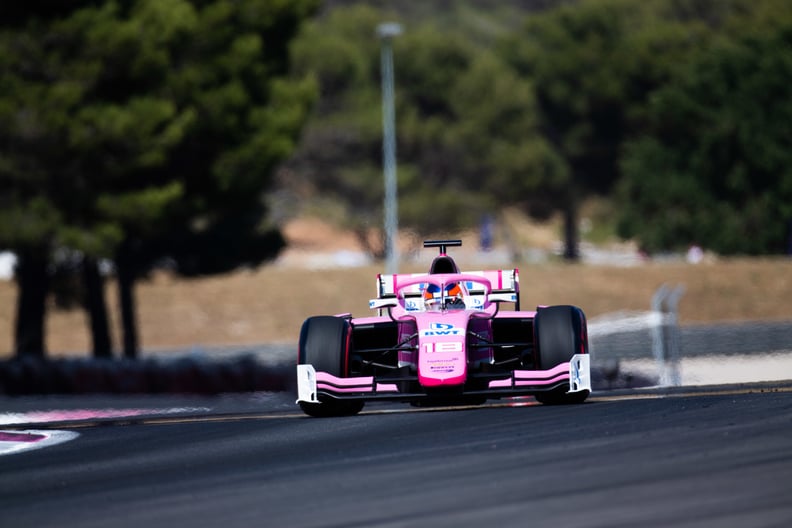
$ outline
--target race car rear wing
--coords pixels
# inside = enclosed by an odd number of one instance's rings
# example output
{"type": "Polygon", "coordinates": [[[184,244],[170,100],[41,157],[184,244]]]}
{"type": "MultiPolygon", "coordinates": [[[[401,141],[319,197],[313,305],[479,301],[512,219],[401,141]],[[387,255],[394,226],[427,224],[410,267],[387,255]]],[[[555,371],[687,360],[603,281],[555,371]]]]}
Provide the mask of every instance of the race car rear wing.
{"type": "MultiPolygon", "coordinates": [[[[519,274],[518,269],[513,269],[464,272],[464,274],[469,275],[481,276],[490,282],[492,289],[492,293],[511,293],[516,295],[515,310],[520,310],[519,287],[519,274]]],[[[377,279],[377,299],[391,298],[395,297],[399,285],[410,279],[429,276],[429,273],[416,273],[412,274],[378,274],[377,279]]],[[[413,289],[416,295],[420,294],[419,284],[415,284],[409,287],[413,289]]]]}

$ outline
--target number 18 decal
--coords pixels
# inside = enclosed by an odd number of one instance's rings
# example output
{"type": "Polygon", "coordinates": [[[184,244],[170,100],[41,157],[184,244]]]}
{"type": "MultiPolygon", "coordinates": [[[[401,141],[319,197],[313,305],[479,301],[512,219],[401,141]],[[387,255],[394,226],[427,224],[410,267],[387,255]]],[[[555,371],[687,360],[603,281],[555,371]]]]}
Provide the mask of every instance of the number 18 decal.
{"type": "Polygon", "coordinates": [[[452,341],[448,342],[434,342],[422,343],[422,348],[425,353],[446,352],[462,352],[463,348],[463,344],[458,341],[452,341]]]}

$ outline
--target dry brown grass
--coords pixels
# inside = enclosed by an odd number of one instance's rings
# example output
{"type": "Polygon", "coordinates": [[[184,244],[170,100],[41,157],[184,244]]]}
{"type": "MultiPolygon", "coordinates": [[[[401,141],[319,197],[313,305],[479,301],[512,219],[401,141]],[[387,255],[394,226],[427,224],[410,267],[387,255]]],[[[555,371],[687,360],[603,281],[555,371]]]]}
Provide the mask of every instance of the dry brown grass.
{"type": "MultiPolygon", "coordinates": [[[[302,320],[311,315],[349,312],[363,316],[367,311],[367,301],[375,292],[374,278],[381,269],[376,267],[315,271],[267,266],[255,271],[242,271],[222,276],[190,280],[178,279],[162,274],[139,284],[136,290],[139,306],[138,316],[143,346],[148,349],[213,345],[251,344],[269,342],[296,342],[302,320]]],[[[539,304],[575,304],[581,306],[590,318],[614,311],[648,309],[652,295],[662,283],[683,284],[686,290],[680,304],[681,324],[752,320],[792,320],[792,259],[739,259],[696,265],[682,263],[648,264],[630,268],[564,264],[522,265],[520,271],[523,307],[539,304]]],[[[78,311],[51,311],[47,321],[47,344],[52,356],[82,354],[90,347],[84,312],[78,311]]],[[[13,325],[16,291],[13,283],[3,281],[0,285],[0,357],[7,357],[12,347],[13,325]]],[[[114,284],[108,284],[108,297],[115,329],[118,321],[114,284]]],[[[401,271],[425,271],[405,268],[401,271]]]]}

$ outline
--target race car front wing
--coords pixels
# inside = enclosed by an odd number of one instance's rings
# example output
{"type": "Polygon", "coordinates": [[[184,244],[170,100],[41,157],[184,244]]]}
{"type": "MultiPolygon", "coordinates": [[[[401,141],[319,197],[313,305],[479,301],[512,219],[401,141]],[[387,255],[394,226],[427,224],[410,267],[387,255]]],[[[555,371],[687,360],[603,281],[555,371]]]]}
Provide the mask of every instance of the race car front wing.
{"type": "MultiPolygon", "coordinates": [[[[297,368],[298,402],[320,403],[319,395],[336,399],[393,400],[412,400],[427,397],[427,392],[404,392],[399,389],[399,381],[410,381],[410,379],[395,380],[391,378],[380,379],[370,376],[340,378],[321,371],[317,372],[311,364],[299,364],[297,368]]],[[[553,390],[563,386],[568,386],[568,394],[591,390],[590,367],[590,356],[586,354],[575,354],[568,363],[562,363],[551,369],[545,370],[517,370],[498,376],[486,383],[486,387],[462,391],[464,395],[477,394],[495,398],[500,397],[533,394],[553,390]]]]}

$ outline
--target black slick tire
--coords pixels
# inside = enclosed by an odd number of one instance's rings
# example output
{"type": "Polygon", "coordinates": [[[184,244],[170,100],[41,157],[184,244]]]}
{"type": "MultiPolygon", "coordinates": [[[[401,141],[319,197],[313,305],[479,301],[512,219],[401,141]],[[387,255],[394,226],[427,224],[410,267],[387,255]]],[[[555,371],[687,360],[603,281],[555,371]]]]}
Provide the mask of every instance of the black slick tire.
{"type": "MultiPolygon", "coordinates": [[[[588,353],[588,342],[586,320],[583,311],[575,306],[558,305],[538,309],[534,322],[535,342],[539,368],[545,370],[550,369],[562,363],[569,362],[575,354],[588,353]]],[[[589,395],[588,391],[567,394],[567,387],[563,386],[546,392],[539,392],[534,395],[537,401],[547,405],[570,404],[582,403],[589,395]]]]}
{"type": "MultiPolygon", "coordinates": [[[[303,324],[300,335],[298,363],[303,364],[311,364],[318,371],[323,371],[338,377],[344,377],[348,375],[349,350],[351,345],[351,326],[347,319],[331,316],[315,316],[307,319],[303,324]]],[[[314,417],[331,417],[355,415],[361,411],[364,405],[363,400],[340,400],[319,396],[320,403],[299,402],[301,409],[308,415],[314,417]]]]}

